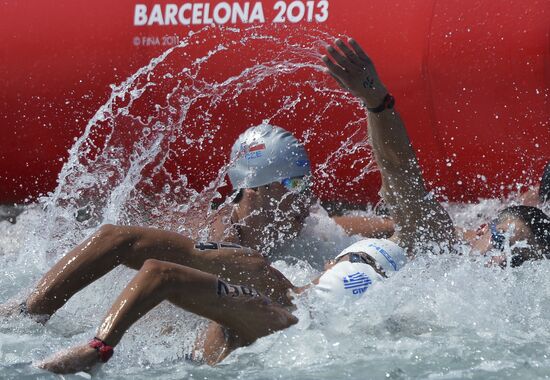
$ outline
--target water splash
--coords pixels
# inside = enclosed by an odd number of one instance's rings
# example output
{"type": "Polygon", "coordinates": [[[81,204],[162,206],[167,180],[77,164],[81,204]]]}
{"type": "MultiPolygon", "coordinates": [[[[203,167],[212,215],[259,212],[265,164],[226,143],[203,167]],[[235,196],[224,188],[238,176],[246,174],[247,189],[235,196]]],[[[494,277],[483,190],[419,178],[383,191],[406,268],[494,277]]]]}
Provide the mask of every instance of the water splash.
{"type": "MultiPolygon", "coordinates": [[[[0,298],[3,302],[28,287],[58,258],[101,223],[140,224],[171,229],[190,234],[197,232],[183,229],[198,210],[206,210],[224,183],[226,159],[231,141],[222,129],[230,116],[220,111],[220,106],[239,115],[241,130],[266,120],[276,124],[301,126],[299,135],[312,150],[341,136],[344,142],[316,166],[315,181],[330,192],[338,165],[356,166],[358,173],[351,181],[360,181],[373,167],[362,130],[365,114],[348,96],[328,83],[318,62],[319,42],[328,38],[322,33],[308,35],[305,43],[266,34],[255,28],[245,31],[233,29],[205,30],[188,36],[179,45],[163,53],[120,84],[112,87],[111,97],[90,120],[83,135],[76,142],[60,176],[58,188],[37,207],[26,210],[16,225],[0,222],[1,261],[0,298]],[[235,61],[235,72],[224,77],[212,69],[230,58],[237,60],[239,50],[259,48],[256,61],[235,61]],[[353,122],[328,131],[324,127],[336,107],[351,112],[353,122]],[[310,74],[309,80],[295,84],[291,79],[305,71],[310,74]],[[203,52],[192,56],[189,47],[203,44],[203,52]],[[204,176],[201,187],[190,186],[196,177],[204,176]],[[211,33],[216,34],[215,44],[207,45],[211,33]],[[312,115],[305,120],[296,119],[304,114],[312,115]],[[273,101],[272,93],[284,94],[273,101]]],[[[117,347],[117,359],[97,372],[96,377],[232,378],[335,378],[367,373],[373,378],[501,378],[506,376],[544,379],[550,367],[550,294],[547,285],[549,262],[528,264],[512,272],[485,268],[481,262],[464,257],[421,257],[349,309],[341,310],[305,297],[298,300],[299,325],[260,340],[254,345],[237,351],[218,367],[197,366],[182,361],[203,322],[171,306],[163,304],[137,323],[117,347]]],[[[89,339],[108,306],[134,273],[121,267],[78,294],[42,328],[27,320],[0,320],[0,373],[3,377],[38,376],[39,372],[27,364],[62,347],[89,339]]],[[[291,255],[310,245],[317,258],[329,257],[351,241],[336,227],[324,212],[313,215],[312,228],[288,249],[291,255]]],[[[449,211],[458,225],[476,228],[480,214],[490,220],[504,204],[496,199],[475,205],[449,205],[449,211]]],[[[295,284],[305,284],[316,274],[314,258],[305,256],[292,263],[274,263],[295,284]]],[[[205,225],[198,225],[198,233],[204,233],[205,225]]]]}
{"type": "Polygon", "coordinates": [[[342,136],[345,142],[332,153],[317,165],[314,173],[318,188],[328,192],[339,179],[334,175],[340,164],[357,168],[356,182],[365,173],[373,171],[368,147],[365,143],[365,115],[361,108],[355,106],[349,95],[335,89],[326,76],[319,60],[322,42],[330,37],[320,32],[307,35],[287,30],[279,36],[266,34],[259,27],[246,30],[206,28],[183,39],[180,44],[166,51],[118,85],[113,85],[109,99],[88,123],[84,132],[71,149],[69,159],[61,172],[57,189],[41,202],[49,211],[48,226],[54,226],[50,236],[64,235],[73,228],[75,217],[81,221],[78,231],[104,223],[127,224],[143,224],[171,229],[190,234],[205,234],[204,225],[193,229],[194,219],[190,217],[209,209],[209,203],[220,197],[219,188],[224,186],[230,146],[237,133],[264,121],[280,125],[297,133],[311,152],[327,150],[319,148],[335,141],[334,135],[342,136]],[[358,117],[350,123],[329,119],[335,108],[344,108],[351,103],[351,114],[358,117]],[[257,49],[257,56],[236,61],[245,49],[257,49]],[[234,69],[223,75],[215,68],[229,60],[234,69]],[[233,135],[227,133],[228,126],[233,135]]]}

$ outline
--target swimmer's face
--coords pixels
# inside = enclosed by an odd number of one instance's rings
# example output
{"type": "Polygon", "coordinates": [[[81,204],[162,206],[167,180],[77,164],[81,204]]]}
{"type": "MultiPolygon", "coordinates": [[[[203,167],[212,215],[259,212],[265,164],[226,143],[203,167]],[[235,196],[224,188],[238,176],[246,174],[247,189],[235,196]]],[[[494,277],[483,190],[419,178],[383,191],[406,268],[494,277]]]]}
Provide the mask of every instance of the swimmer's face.
{"type": "Polygon", "coordinates": [[[537,259],[541,257],[540,247],[536,242],[532,233],[528,227],[522,220],[513,216],[506,216],[500,221],[482,227],[478,232],[478,236],[472,245],[474,253],[491,256],[488,266],[497,265],[503,267],[507,265],[507,256],[512,258],[512,266],[518,266],[527,260],[537,259]]]}
{"type": "Polygon", "coordinates": [[[295,236],[302,229],[304,220],[309,214],[309,208],[312,203],[312,196],[309,190],[298,192],[288,190],[284,185],[279,182],[274,182],[270,184],[251,189],[244,189],[242,198],[237,205],[236,210],[238,217],[247,227],[252,228],[259,233],[264,234],[269,233],[279,235],[271,237],[276,240],[283,235],[295,236]]]}

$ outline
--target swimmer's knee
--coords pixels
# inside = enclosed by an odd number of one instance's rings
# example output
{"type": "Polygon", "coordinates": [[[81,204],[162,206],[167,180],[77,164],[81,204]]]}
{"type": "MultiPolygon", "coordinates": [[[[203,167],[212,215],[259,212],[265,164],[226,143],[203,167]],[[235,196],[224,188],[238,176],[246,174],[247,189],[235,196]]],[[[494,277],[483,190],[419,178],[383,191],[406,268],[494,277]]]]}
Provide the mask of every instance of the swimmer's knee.
{"type": "Polygon", "coordinates": [[[151,296],[158,299],[163,300],[170,299],[171,295],[176,287],[172,284],[174,283],[169,263],[154,259],[145,260],[138,273],[139,282],[142,289],[146,288],[151,290],[151,296]]]}
{"type": "Polygon", "coordinates": [[[146,274],[152,277],[160,280],[164,283],[174,282],[178,279],[185,278],[186,274],[187,268],[178,265],[173,263],[156,259],[148,259],[144,261],[144,262],[140,270],[146,274]]]}
{"type": "Polygon", "coordinates": [[[156,287],[157,294],[165,299],[170,299],[175,295],[180,294],[187,284],[196,280],[196,275],[192,274],[192,269],[168,262],[155,259],[146,259],[140,270],[141,275],[145,277],[147,283],[152,284],[156,287]]]}
{"type": "Polygon", "coordinates": [[[143,276],[147,277],[149,282],[155,283],[159,285],[169,283],[173,281],[173,264],[165,262],[160,260],[154,259],[148,259],[144,261],[140,271],[143,276]]]}
{"type": "Polygon", "coordinates": [[[165,277],[169,271],[167,263],[163,261],[155,259],[148,259],[144,261],[144,262],[141,268],[141,272],[142,271],[153,276],[165,277]]]}

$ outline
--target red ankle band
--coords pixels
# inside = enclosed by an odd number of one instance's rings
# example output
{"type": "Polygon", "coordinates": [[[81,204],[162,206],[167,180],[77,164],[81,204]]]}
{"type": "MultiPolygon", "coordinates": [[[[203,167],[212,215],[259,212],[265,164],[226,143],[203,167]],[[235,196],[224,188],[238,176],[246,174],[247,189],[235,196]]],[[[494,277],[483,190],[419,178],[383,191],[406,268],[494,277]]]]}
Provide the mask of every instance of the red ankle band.
{"type": "Polygon", "coordinates": [[[105,363],[106,362],[112,357],[113,353],[113,347],[108,345],[103,341],[100,339],[96,337],[94,337],[89,343],[90,347],[95,349],[98,353],[100,360],[105,363]]]}

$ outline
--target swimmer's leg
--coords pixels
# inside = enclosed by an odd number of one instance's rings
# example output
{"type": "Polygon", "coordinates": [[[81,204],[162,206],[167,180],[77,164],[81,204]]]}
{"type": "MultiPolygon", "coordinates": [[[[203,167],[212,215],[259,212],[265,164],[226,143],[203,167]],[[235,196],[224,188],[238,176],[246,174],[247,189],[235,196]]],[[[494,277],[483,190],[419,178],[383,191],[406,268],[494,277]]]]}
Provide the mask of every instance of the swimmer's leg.
{"type": "MultiPolygon", "coordinates": [[[[148,258],[171,262],[195,268],[224,277],[230,277],[233,281],[251,283],[263,291],[261,283],[256,283],[254,278],[245,277],[247,273],[257,271],[258,267],[267,265],[261,255],[248,249],[207,249],[209,246],[196,248],[194,241],[178,233],[151,228],[105,225],[90,237],[67,254],[46,273],[36,288],[26,301],[26,309],[29,314],[40,315],[51,315],[62,306],[77,292],[104,275],[119,265],[123,265],[138,270],[148,258]]],[[[257,276],[257,280],[262,281],[262,276],[257,276]]]]}
{"type": "MultiPolygon", "coordinates": [[[[188,311],[217,322],[231,332],[231,341],[225,350],[212,351],[217,357],[205,358],[207,362],[213,364],[220,361],[234,348],[251,344],[257,339],[295,324],[298,320],[290,312],[249,288],[229,285],[222,281],[215,275],[179,265],[155,260],[147,260],[138,273],[117,299],[105,317],[96,336],[107,344],[113,346],[117,345],[125,333],[134,323],[162,301],[166,300],[188,311]]],[[[98,352],[85,343],[70,349],[51,358],[40,364],[42,368],[55,372],[62,373],[76,372],[88,369],[100,362],[98,352]]]]}
{"type": "Polygon", "coordinates": [[[228,330],[218,323],[211,321],[204,332],[198,336],[195,342],[191,359],[197,362],[204,362],[210,365],[213,365],[222,360],[232,351],[237,347],[231,341],[231,339],[228,330]]]}

